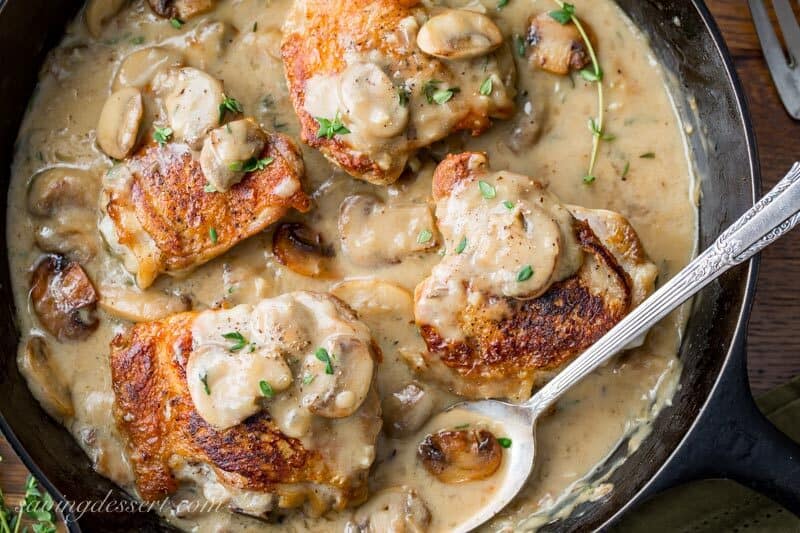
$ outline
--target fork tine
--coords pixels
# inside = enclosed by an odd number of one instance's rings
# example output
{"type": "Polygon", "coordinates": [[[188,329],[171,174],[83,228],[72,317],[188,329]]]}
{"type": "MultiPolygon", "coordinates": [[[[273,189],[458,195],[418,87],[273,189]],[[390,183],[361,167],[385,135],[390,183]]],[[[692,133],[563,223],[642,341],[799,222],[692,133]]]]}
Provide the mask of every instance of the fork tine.
{"type": "Polygon", "coordinates": [[[749,0],[749,5],[763,52],[779,94],[789,114],[796,119],[800,120],[800,72],[793,71],[788,64],[781,44],[776,34],[766,9],[762,0],[749,0]]]}
{"type": "MultiPolygon", "coordinates": [[[[793,58],[795,63],[800,62],[800,27],[796,19],[792,8],[788,0],[773,0],[773,4],[776,11],[779,24],[789,51],[793,58]]],[[[797,90],[800,91],[800,86],[797,90]]]]}

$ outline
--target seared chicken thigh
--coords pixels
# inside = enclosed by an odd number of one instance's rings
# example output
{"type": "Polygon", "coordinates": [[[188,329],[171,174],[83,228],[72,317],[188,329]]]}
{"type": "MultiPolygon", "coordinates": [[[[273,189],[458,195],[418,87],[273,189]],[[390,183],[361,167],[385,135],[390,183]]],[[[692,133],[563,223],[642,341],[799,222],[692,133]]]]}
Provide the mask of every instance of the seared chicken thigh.
{"type": "Polygon", "coordinates": [[[624,218],[616,213],[564,206],[539,183],[527,177],[507,172],[490,173],[486,156],[472,152],[450,156],[437,167],[432,184],[439,227],[447,246],[446,256],[415,290],[415,317],[428,348],[423,373],[448,385],[457,394],[472,398],[504,397],[519,401],[529,397],[534,386],[605,334],[653,289],[658,269],[648,260],[634,230],[624,218]]]}
{"type": "Polygon", "coordinates": [[[301,123],[303,141],[321,150],[326,157],[353,176],[377,184],[388,184],[396,181],[414,152],[460,129],[478,135],[490,126],[492,118],[509,118],[514,110],[514,61],[499,29],[488,16],[473,11],[427,7],[415,0],[356,0],[345,2],[329,0],[296,0],[285,22],[282,55],[293,105],[301,123]]]}
{"type": "Polygon", "coordinates": [[[141,289],[150,286],[160,273],[177,274],[202,264],[225,252],[241,241],[261,231],[293,208],[304,212],[310,208],[310,200],[302,190],[300,179],[303,173],[303,164],[297,148],[288,137],[278,134],[268,135],[264,148],[257,157],[271,162],[261,170],[255,169],[226,191],[209,190],[209,180],[188,145],[172,143],[162,146],[150,144],[129,160],[110,171],[104,178],[101,205],[103,212],[100,229],[113,251],[122,258],[127,269],[134,274],[141,289]]]}
{"type": "Polygon", "coordinates": [[[346,305],[332,296],[307,292],[297,292],[226,310],[182,313],[154,322],[137,324],[112,340],[110,361],[117,425],[127,444],[139,494],[146,501],[160,500],[186,485],[201,489],[206,499],[252,515],[265,516],[275,511],[307,505],[306,511],[314,515],[360,503],[367,498],[367,474],[375,456],[375,443],[380,427],[380,409],[373,379],[379,355],[367,328],[346,305]]]}
{"type": "Polygon", "coordinates": [[[102,217],[98,228],[108,245],[135,277],[140,289],[150,286],[160,273],[182,274],[216,257],[281,218],[292,208],[305,212],[310,208],[310,201],[302,189],[304,166],[300,151],[290,138],[281,134],[265,132],[251,117],[225,121],[227,115],[241,115],[241,103],[225,95],[223,83],[198,68],[175,66],[158,70],[143,90],[131,87],[118,90],[109,97],[101,114],[97,132],[100,146],[108,155],[123,160],[103,177],[100,201],[102,217]],[[134,152],[141,130],[148,133],[149,143],[134,152]],[[143,122],[143,108],[148,109],[148,124],[143,122]]]}

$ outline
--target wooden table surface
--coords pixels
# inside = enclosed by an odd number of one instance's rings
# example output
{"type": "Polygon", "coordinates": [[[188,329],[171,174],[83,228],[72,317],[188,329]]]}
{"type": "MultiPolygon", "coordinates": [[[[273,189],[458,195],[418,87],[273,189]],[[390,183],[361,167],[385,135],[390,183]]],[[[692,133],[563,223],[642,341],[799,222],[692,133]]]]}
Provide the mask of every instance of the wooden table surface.
{"type": "MultiPolygon", "coordinates": [[[[796,231],[768,249],[763,255],[757,295],[749,329],[749,368],[751,384],[756,393],[772,388],[800,374],[800,231],[796,231]]],[[[800,123],[792,121],[782,106],[767,69],[745,0],[706,0],[723,31],[733,55],[748,96],[760,153],[764,190],[772,187],[800,157],[800,123]]],[[[28,472],[0,436],[0,484],[10,502],[16,503],[28,472]]]]}

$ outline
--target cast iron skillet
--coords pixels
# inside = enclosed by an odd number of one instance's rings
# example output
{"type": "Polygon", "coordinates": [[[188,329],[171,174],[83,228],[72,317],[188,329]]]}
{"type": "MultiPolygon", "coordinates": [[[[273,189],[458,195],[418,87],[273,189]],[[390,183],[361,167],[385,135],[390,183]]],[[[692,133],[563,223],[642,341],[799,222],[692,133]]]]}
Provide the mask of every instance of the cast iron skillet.
{"type": "MultiPolygon", "coordinates": [[[[744,349],[746,328],[756,277],[756,261],[731,272],[702,292],[696,300],[681,351],[683,369],[680,388],[671,407],[664,409],[654,422],[652,434],[609,478],[615,489],[600,501],[580,505],[569,517],[546,527],[552,531],[601,529],[610,525],[628,509],[657,492],[681,482],[701,477],[730,477],[775,499],[797,514],[800,510],[800,449],[764,419],[755,406],[747,384],[744,349]]],[[[686,122],[695,128],[690,142],[702,186],[700,245],[703,249],[760,195],[758,160],[743,93],[721,35],[702,1],[618,0],[626,12],[651,39],[654,51],[673,77],[673,90],[686,122]],[[688,94],[696,100],[696,113],[685,103],[688,94]]],[[[71,436],[43,412],[18,372],[15,361],[17,337],[7,260],[0,258],[0,342],[4,355],[0,368],[0,427],[21,459],[57,500],[103,501],[109,491],[118,500],[126,497],[110,482],[93,471],[88,460],[71,436]]],[[[78,12],[83,0],[0,0],[0,182],[0,205],[5,205],[14,140],[27,103],[34,91],[38,71],[48,50],[59,42],[65,25],[78,12]]],[[[166,528],[153,513],[88,512],[81,515],[79,525],[84,531],[158,531],[166,528]]],[[[6,255],[5,231],[0,234],[0,255],[6,255]]]]}

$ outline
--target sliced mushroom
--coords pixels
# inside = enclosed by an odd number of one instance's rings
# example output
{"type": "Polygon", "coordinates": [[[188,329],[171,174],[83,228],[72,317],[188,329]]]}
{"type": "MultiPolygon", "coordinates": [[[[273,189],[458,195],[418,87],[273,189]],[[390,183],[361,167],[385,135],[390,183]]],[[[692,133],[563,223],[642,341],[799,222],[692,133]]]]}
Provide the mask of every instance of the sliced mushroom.
{"type": "Polygon", "coordinates": [[[546,12],[530,19],[529,26],[526,39],[530,53],[529,60],[532,65],[546,71],[563,75],[569,73],[571,69],[579,70],[585,67],[589,62],[589,56],[584,42],[578,30],[574,24],[570,23],[563,25],[554,19],[546,12]]]}
{"type": "Polygon", "coordinates": [[[136,51],[127,56],[122,62],[115,77],[113,87],[115,91],[127,87],[142,88],[148,85],[159,72],[168,68],[181,66],[183,62],[182,54],[178,51],[171,48],[158,46],[160,47],[151,47],[136,51]]]}
{"type": "Polygon", "coordinates": [[[503,36],[501,30],[488,16],[469,10],[452,9],[430,18],[422,27],[417,36],[417,44],[422,51],[432,56],[444,59],[465,59],[485,55],[500,47],[503,42],[503,36]]]}
{"type": "Polygon", "coordinates": [[[371,266],[389,263],[397,263],[403,258],[413,254],[431,251],[438,246],[436,228],[430,208],[425,204],[395,204],[388,206],[379,199],[370,195],[354,195],[345,199],[341,206],[338,224],[343,253],[354,263],[363,266],[371,266]]]}
{"type": "Polygon", "coordinates": [[[443,430],[427,436],[418,448],[418,455],[426,469],[439,480],[447,484],[459,483],[484,479],[494,474],[500,466],[502,461],[502,449],[496,438],[490,431],[483,429],[463,429],[461,430],[443,430]]]}
{"type": "Polygon", "coordinates": [[[141,290],[135,287],[123,287],[116,285],[106,284],[99,287],[99,304],[101,309],[114,317],[134,322],[140,322],[158,320],[174,314],[190,310],[192,306],[191,299],[185,296],[166,293],[155,289],[141,290]]]}
{"type": "Polygon", "coordinates": [[[424,385],[417,382],[411,382],[386,397],[382,403],[382,416],[385,423],[384,428],[391,437],[401,437],[409,435],[417,431],[430,417],[435,406],[433,395],[426,391],[424,385]]]}
{"type": "Polygon", "coordinates": [[[32,337],[27,342],[19,360],[20,369],[27,379],[30,388],[37,399],[42,404],[46,411],[60,418],[68,418],[75,414],[70,391],[62,375],[53,368],[50,350],[45,340],[40,337],[32,337]]]}
{"type": "Polygon", "coordinates": [[[225,98],[222,83],[204,72],[192,67],[172,68],[157,76],[154,82],[156,94],[162,96],[169,123],[175,139],[184,141],[195,149],[200,149],[205,135],[220,124],[220,105],[225,98]]]}
{"type": "Polygon", "coordinates": [[[199,22],[194,31],[189,35],[183,50],[187,64],[198,69],[205,70],[211,65],[218,62],[234,39],[238,32],[233,26],[225,22],[204,20],[199,22]]]}
{"type": "Polygon", "coordinates": [[[340,335],[328,340],[322,348],[326,351],[325,355],[314,353],[307,356],[303,362],[303,376],[313,376],[313,380],[308,383],[303,382],[301,387],[302,405],[313,413],[326,418],[343,418],[351,415],[361,406],[370,390],[373,378],[375,366],[372,347],[355,337],[340,335]]]}
{"type": "Polygon", "coordinates": [[[200,165],[206,179],[218,191],[225,191],[243,179],[247,170],[247,162],[261,153],[267,140],[265,134],[257,124],[251,119],[243,119],[228,123],[224,126],[211,131],[204,142],[200,157],[200,165]]]}
{"type": "Polygon", "coordinates": [[[276,230],[273,237],[273,252],[279,262],[298,274],[309,277],[326,278],[335,276],[333,261],[335,254],[332,247],[325,244],[319,234],[301,223],[286,223],[280,225],[276,230]]]}
{"type": "Polygon", "coordinates": [[[66,208],[59,211],[53,216],[46,219],[36,226],[34,236],[36,244],[42,251],[66,256],[78,262],[86,262],[97,254],[99,247],[99,242],[94,230],[96,223],[96,215],[93,210],[78,208],[66,208]]]}
{"type": "Polygon", "coordinates": [[[98,179],[88,171],[74,168],[58,167],[46,170],[35,175],[31,181],[27,194],[27,206],[30,213],[37,216],[44,217],[53,215],[55,211],[64,207],[74,207],[89,208],[95,205],[99,187],[98,179]]]}
{"type": "Polygon", "coordinates": [[[148,0],[149,5],[155,13],[164,18],[176,18],[183,21],[187,20],[193,16],[211,10],[216,5],[216,0],[148,0]]]}
{"type": "Polygon", "coordinates": [[[417,492],[408,487],[393,487],[379,492],[375,494],[355,512],[352,522],[347,525],[346,533],[422,533],[428,530],[431,522],[431,515],[427,506],[417,492]]]}
{"type": "Polygon", "coordinates": [[[97,327],[99,323],[96,314],[97,292],[81,265],[62,256],[51,255],[44,258],[36,267],[32,275],[30,296],[37,315],[44,328],[60,340],[78,340],[88,337],[97,327]]]}
{"type": "Polygon", "coordinates": [[[342,300],[361,315],[380,316],[387,314],[407,318],[413,321],[413,298],[407,290],[395,284],[379,279],[360,279],[344,281],[338,284],[330,290],[331,294],[342,300]]]}
{"type": "Polygon", "coordinates": [[[374,63],[356,63],[349,66],[341,75],[339,87],[339,97],[344,106],[344,111],[355,131],[363,135],[381,138],[390,138],[398,135],[404,131],[408,123],[409,113],[407,106],[401,105],[396,89],[388,75],[374,63]]]}
{"type": "Polygon", "coordinates": [[[106,23],[122,9],[127,0],[89,0],[85,9],[85,20],[88,28],[91,35],[96,38],[100,36],[106,23]]]}
{"type": "Polygon", "coordinates": [[[133,150],[137,140],[144,109],[141,93],[137,88],[128,87],[115,92],[107,99],[101,112],[97,128],[97,142],[101,149],[109,156],[118,160],[126,158],[133,150]]]}

